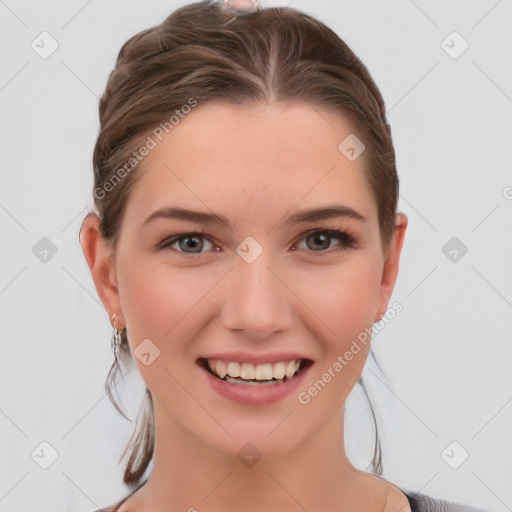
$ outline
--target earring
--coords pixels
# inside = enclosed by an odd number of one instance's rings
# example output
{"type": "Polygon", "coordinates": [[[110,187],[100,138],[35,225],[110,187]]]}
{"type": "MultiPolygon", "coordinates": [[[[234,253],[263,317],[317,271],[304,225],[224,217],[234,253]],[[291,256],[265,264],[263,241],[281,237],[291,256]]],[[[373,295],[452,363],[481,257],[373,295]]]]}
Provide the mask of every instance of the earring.
{"type": "Polygon", "coordinates": [[[113,352],[116,361],[118,359],[120,354],[122,341],[121,336],[121,331],[118,327],[118,322],[121,315],[114,313],[111,317],[111,323],[113,327],[113,331],[111,339],[111,348],[113,352]]]}

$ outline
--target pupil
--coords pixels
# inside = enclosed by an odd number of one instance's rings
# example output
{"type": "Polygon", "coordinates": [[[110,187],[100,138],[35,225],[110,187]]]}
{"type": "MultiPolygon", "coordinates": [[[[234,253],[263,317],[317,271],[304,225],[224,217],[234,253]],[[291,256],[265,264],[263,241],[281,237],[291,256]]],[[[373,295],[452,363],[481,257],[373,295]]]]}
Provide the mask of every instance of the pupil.
{"type": "Polygon", "coordinates": [[[202,248],[202,244],[201,240],[197,237],[186,237],[180,241],[180,247],[181,249],[186,251],[186,249],[191,249],[193,250],[188,252],[200,252],[201,248],[202,248]]]}
{"type": "Polygon", "coordinates": [[[324,234],[313,234],[310,239],[309,237],[308,240],[308,247],[311,249],[321,249],[319,250],[327,249],[330,245],[328,236],[324,234]],[[309,241],[309,240],[314,240],[315,242],[320,244],[315,246],[310,246],[309,241]]]}

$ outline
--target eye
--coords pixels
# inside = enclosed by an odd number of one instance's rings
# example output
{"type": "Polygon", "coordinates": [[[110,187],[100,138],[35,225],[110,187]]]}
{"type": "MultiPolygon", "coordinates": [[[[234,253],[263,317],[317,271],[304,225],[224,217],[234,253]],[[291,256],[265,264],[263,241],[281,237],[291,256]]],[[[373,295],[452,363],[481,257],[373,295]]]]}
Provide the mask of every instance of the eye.
{"type": "MultiPolygon", "coordinates": [[[[337,247],[335,250],[341,251],[351,247],[355,247],[356,243],[352,236],[347,233],[338,230],[325,229],[321,230],[316,230],[307,234],[303,240],[305,241],[306,250],[319,253],[323,253],[332,247],[333,241],[337,243],[337,247]]],[[[305,248],[299,244],[293,247],[303,249],[305,248]]]]}
{"type": "MultiPolygon", "coordinates": [[[[334,250],[342,251],[349,248],[358,246],[355,239],[347,233],[342,231],[330,229],[321,229],[309,232],[302,238],[303,242],[294,245],[291,250],[301,249],[321,255],[327,252],[334,247],[334,250]]],[[[170,248],[179,253],[186,254],[199,254],[213,250],[219,251],[220,247],[217,246],[200,232],[175,235],[168,238],[158,245],[158,249],[165,249],[170,248]]]]}
{"type": "Polygon", "coordinates": [[[197,254],[211,250],[213,248],[218,249],[212,242],[205,238],[203,234],[199,233],[187,233],[189,234],[176,235],[169,238],[162,242],[159,246],[160,249],[172,248],[178,252],[189,254],[197,254]]]}

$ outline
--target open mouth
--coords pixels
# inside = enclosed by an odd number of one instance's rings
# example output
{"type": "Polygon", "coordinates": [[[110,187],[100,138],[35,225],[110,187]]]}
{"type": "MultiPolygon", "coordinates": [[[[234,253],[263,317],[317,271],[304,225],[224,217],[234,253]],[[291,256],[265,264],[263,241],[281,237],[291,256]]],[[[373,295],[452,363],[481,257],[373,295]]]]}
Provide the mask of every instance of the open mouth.
{"type": "Polygon", "coordinates": [[[200,358],[197,362],[211,374],[221,380],[237,384],[258,386],[265,385],[273,385],[285,382],[292,379],[299,373],[313,364],[313,360],[307,359],[293,360],[261,364],[243,363],[231,361],[225,361],[213,359],[200,358]]]}

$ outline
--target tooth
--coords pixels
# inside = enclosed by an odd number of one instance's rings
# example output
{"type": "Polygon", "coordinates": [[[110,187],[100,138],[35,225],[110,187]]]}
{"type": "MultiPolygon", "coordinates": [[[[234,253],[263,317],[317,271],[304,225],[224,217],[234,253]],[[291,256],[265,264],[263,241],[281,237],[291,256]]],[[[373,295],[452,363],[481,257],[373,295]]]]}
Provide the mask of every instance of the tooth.
{"type": "Polygon", "coordinates": [[[278,362],[280,363],[276,363],[273,367],[273,377],[276,379],[283,379],[286,373],[286,367],[284,362],[278,362]]]}
{"type": "Polygon", "coordinates": [[[294,361],[290,361],[287,363],[286,370],[286,375],[288,379],[292,378],[298,369],[300,362],[294,361]]]}
{"type": "Polygon", "coordinates": [[[281,380],[286,376],[289,380],[296,374],[300,367],[301,360],[286,361],[273,363],[268,363],[257,365],[250,363],[245,363],[231,362],[220,360],[206,360],[211,371],[221,378],[240,378],[247,381],[255,380],[259,382],[281,380]]]}
{"type": "Polygon", "coordinates": [[[223,378],[226,376],[227,372],[227,366],[225,362],[217,359],[214,372],[221,378],[223,378]]]}
{"type": "Polygon", "coordinates": [[[237,362],[229,362],[227,366],[227,374],[231,377],[240,377],[241,372],[241,368],[239,363],[237,362]]]}
{"type": "Polygon", "coordinates": [[[246,380],[250,380],[255,378],[255,368],[253,364],[249,363],[242,363],[240,376],[241,378],[246,380]]]}
{"type": "Polygon", "coordinates": [[[273,377],[272,365],[273,364],[269,363],[267,364],[257,365],[255,369],[255,378],[258,380],[271,380],[273,377]]]}

